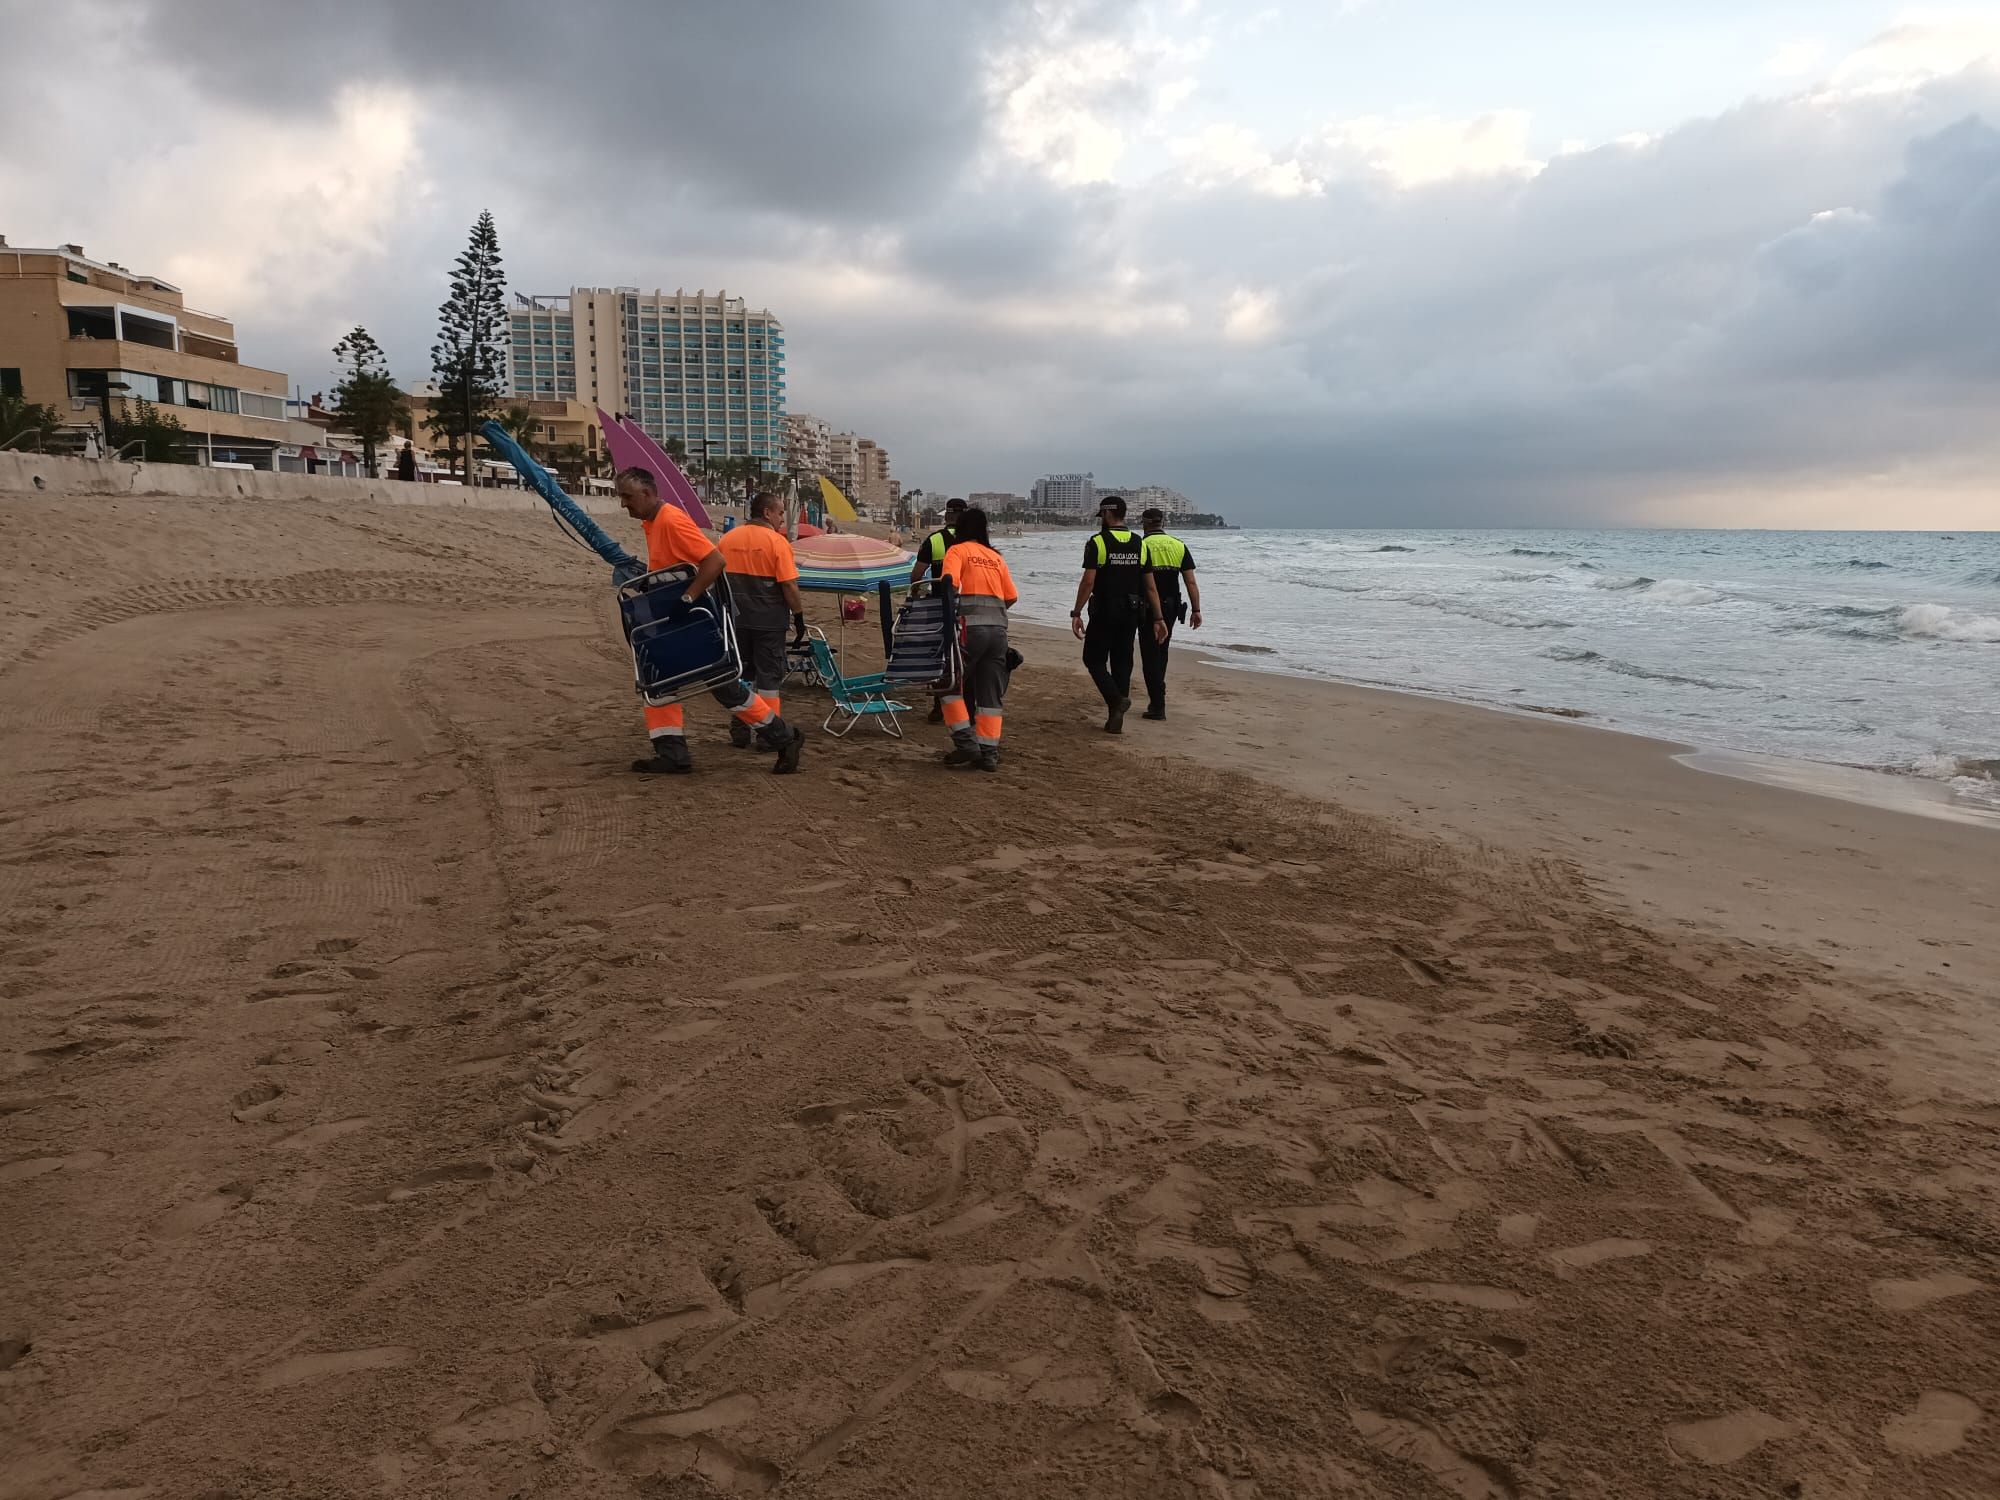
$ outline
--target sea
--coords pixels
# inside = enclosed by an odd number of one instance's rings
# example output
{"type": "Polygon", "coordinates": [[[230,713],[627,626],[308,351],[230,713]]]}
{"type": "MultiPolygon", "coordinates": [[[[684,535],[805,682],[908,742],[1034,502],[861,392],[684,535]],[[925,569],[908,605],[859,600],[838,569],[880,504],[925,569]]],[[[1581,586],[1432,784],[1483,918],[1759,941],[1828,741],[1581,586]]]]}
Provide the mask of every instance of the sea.
{"type": "MultiPolygon", "coordinates": [[[[1619,728],[1719,754],[1692,763],[1842,793],[1842,780],[1783,775],[1786,762],[1900,777],[1931,806],[1982,821],[2000,817],[2000,532],[1810,532],[1679,530],[1246,530],[1181,532],[1194,553],[1206,608],[1204,630],[1175,638],[1240,668],[1335,679],[1619,728]]],[[[1014,566],[1026,618],[1065,623],[1087,533],[1075,530],[996,539],[1014,566]]]]}

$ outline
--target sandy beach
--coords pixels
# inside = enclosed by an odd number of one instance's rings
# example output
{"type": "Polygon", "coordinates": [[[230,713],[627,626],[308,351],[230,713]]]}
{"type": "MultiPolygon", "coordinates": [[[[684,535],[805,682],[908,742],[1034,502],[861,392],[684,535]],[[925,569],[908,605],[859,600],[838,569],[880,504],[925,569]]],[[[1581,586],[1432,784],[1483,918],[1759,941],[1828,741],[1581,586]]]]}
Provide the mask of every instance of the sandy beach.
{"type": "Polygon", "coordinates": [[[1690,770],[1659,743],[1560,722],[1178,659],[1173,719],[1104,737],[1066,637],[1024,629],[1001,776],[945,773],[940,734],[821,736],[822,694],[786,694],[814,736],[798,778],[730,750],[719,709],[689,710],[697,778],[631,776],[643,739],[601,567],[536,513],[0,495],[0,1498],[887,1496],[1583,1500],[1991,1496],[2000,1455],[2000,833],[1690,770]]]}

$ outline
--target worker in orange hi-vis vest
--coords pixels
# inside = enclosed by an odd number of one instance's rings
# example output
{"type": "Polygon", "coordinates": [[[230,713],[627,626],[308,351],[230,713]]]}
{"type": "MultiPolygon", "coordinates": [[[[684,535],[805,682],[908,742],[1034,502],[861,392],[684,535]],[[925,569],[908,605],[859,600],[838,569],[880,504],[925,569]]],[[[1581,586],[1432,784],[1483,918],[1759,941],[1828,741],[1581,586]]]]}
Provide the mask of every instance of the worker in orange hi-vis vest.
{"type": "Polygon", "coordinates": [[[998,772],[1002,734],[1004,698],[1010,678],[1007,612],[1018,599],[1018,591],[1005,560],[990,546],[987,515],[975,506],[964,511],[957,522],[956,537],[942,557],[942,575],[953,584],[959,617],[964,626],[962,681],[943,700],[943,718],[955,742],[945,759],[947,764],[998,772]],[[965,699],[968,692],[973,702],[970,713],[965,699]]]}
{"type": "MultiPolygon", "coordinates": [[[[725,532],[718,544],[724,555],[746,674],[754,691],[777,712],[782,712],[781,693],[786,670],[788,624],[801,641],[805,633],[803,602],[797,583],[798,571],[791,543],[784,534],[785,502],[778,494],[765,490],[754,497],[748,509],[748,523],[725,532]]],[[[731,742],[741,749],[752,745],[752,733],[739,719],[731,724],[731,742]]]]}
{"type": "MultiPolygon", "coordinates": [[[[699,600],[725,571],[725,554],[676,506],[662,501],[653,474],[636,466],[619,473],[615,489],[623,509],[641,523],[646,536],[648,565],[651,570],[687,566],[696,570],[683,596],[690,605],[699,600]]],[[[805,738],[804,731],[786,724],[774,707],[741,681],[713,689],[712,694],[764,749],[778,752],[774,772],[787,775],[797,771],[805,738]]],[[[633,761],[634,772],[684,774],[694,769],[685,739],[682,705],[645,706],[644,717],[653,752],[652,759],[633,761]]]]}

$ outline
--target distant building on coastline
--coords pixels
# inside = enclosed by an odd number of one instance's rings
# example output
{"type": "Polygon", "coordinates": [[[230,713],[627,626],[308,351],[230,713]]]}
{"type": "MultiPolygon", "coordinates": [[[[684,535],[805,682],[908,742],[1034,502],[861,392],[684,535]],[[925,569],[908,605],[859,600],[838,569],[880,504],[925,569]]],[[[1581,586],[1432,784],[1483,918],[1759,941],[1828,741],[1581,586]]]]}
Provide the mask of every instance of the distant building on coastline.
{"type": "Polygon", "coordinates": [[[1009,492],[985,492],[970,492],[965,498],[969,506],[980,508],[991,516],[1007,515],[1025,511],[1030,507],[1027,497],[1009,492]]]}
{"type": "Polygon", "coordinates": [[[292,420],[287,411],[287,375],[241,362],[234,324],[222,316],[189,308],[179,287],[112,262],[91,261],[77,243],[44,249],[10,247],[0,235],[0,393],[55,408],[66,426],[102,430],[107,405],[113,425],[133,415],[137,402],[147,401],[181,422],[190,458],[276,469],[282,456],[294,459],[323,435],[320,428],[292,420]]]}
{"type": "Polygon", "coordinates": [[[678,439],[696,459],[755,455],[776,468],[787,459],[784,327],[769,310],[752,310],[740,296],[617,288],[574,288],[566,295],[515,295],[509,310],[505,388],[513,400],[565,400],[632,416],[658,442],[678,439]]]}
{"type": "Polygon", "coordinates": [[[1033,485],[1031,500],[1033,509],[1072,515],[1088,515],[1095,507],[1097,489],[1092,472],[1046,475],[1033,485]]]}
{"type": "Polygon", "coordinates": [[[1127,503],[1128,517],[1136,520],[1146,509],[1157,507],[1172,521],[1195,512],[1194,502],[1182,492],[1165,486],[1151,484],[1122,487],[1107,483],[1100,487],[1100,493],[1120,495],[1127,503]]]}

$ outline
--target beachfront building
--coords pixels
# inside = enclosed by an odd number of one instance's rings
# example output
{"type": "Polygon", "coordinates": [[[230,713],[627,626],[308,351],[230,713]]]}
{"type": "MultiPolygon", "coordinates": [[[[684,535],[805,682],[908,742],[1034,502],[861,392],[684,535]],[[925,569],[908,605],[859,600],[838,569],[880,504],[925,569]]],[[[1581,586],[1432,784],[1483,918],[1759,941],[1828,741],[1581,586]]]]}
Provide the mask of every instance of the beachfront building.
{"type": "Polygon", "coordinates": [[[114,425],[132,415],[137,401],[148,401],[181,422],[191,457],[200,462],[240,463],[273,470],[282,450],[312,443],[322,430],[291,419],[286,410],[287,375],[241,362],[234,324],[222,316],[189,308],[179,287],[112,262],[92,261],[76,243],[44,249],[11,247],[0,235],[0,393],[55,408],[69,428],[94,429],[93,440],[101,442],[106,408],[114,425]]]}
{"type": "Polygon", "coordinates": [[[659,443],[677,439],[695,460],[755,455],[776,467],[786,458],[785,344],[782,324],[767,310],[751,310],[743,298],[703,290],[641,293],[636,287],[574,288],[566,295],[516,295],[510,305],[504,390],[514,399],[567,400],[632,416],[659,443]]]}
{"type": "Polygon", "coordinates": [[[872,439],[860,438],[856,440],[856,484],[851,494],[858,506],[863,504],[873,511],[892,512],[900,491],[891,478],[889,456],[885,448],[872,439]]]}
{"type": "Polygon", "coordinates": [[[786,472],[795,475],[818,475],[827,472],[831,459],[832,430],[829,423],[809,413],[788,413],[785,418],[785,438],[784,465],[786,472]]]}
{"type": "Polygon", "coordinates": [[[1034,484],[1032,492],[1032,509],[1071,515],[1087,515],[1095,509],[1097,489],[1092,472],[1045,475],[1034,484]]]}
{"type": "Polygon", "coordinates": [[[858,487],[859,464],[858,451],[859,439],[852,432],[834,432],[829,435],[827,463],[824,472],[845,494],[852,495],[858,487]]]}
{"type": "Polygon", "coordinates": [[[1098,487],[1100,493],[1121,495],[1127,502],[1128,517],[1137,518],[1147,509],[1157,507],[1164,512],[1169,523],[1195,512],[1195,505],[1185,494],[1169,487],[1153,484],[1137,485],[1126,487],[1107,483],[1098,487]]]}
{"type": "Polygon", "coordinates": [[[991,516],[996,516],[1021,513],[1029,509],[1028,497],[1010,492],[971,492],[965,497],[969,506],[981,509],[991,516]]]}

